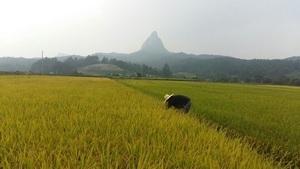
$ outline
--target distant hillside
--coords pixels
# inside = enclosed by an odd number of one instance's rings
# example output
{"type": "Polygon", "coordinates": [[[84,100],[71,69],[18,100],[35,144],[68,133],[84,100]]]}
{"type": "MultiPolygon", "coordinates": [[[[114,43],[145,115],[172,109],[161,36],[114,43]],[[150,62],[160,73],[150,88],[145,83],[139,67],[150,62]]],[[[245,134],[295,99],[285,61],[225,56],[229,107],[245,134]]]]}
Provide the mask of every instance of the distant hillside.
{"type": "Polygon", "coordinates": [[[266,60],[258,59],[248,60],[226,57],[221,57],[223,58],[203,59],[195,58],[183,59],[170,65],[171,70],[175,75],[179,73],[185,72],[198,78],[209,79],[214,81],[235,82],[247,82],[264,83],[281,84],[285,84],[300,85],[300,60],[266,60]]]}
{"type": "Polygon", "coordinates": [[[58,61],[64,61],[71,57],[71,58],[76,59],[74,58],[80,59],[84,58],[84,56],[76,55],[65,55],[61,56],[56,56],[55,59],[56,57],[58,61]]]}
{"type": "Polygon", "coordinates": [[[289,57],[284,60],[294,60],[292,61],[300,60],[300,56],[292,56],[294,57],[289,57]]]}
{"type": "Polygon", "coordinates": [[[174,63],[179,61],[179,60],[191,58],[208,59],[223,57],[225,57],[226,56],[219,55],[215,55],[203,54],[199,55],[191,54],[187,54],[182,52],[178,53],[170,52],[165,48],[162,41],[158,36],[156,31],[154,31],[146,40],[142,45],[140,50],[139,51],[128,54],[110,53],[96,53],[92,54],[95,55],[99,57],[99,59],[102,59],[103,57],[112,58],[125,61],[134,63],[145,64],[155,67],[160,68],[166,63],[174,63]]]}
{"type": "Polygon", "coordinates": [[[262,83],[273,84],[296,85],[300,85],[300,56],[295,56],[284,59],[264,60],[266,59],[254,59],[250,60],[240,59],[228,56],[205,54],[198,55],[181,52],[177,53],[172,52],[166,49],[155,30],[145,41],[141,46],[140,50],[129,54],[121,53],[97,53],[87,56],[57,54],[61,57],[50,58],[46,58],[42,61],[37,58],[33,59],[4,57],[0,59],[0,71],[26,71],[31,70],[36,73],[53,74],[77,74],[77,73],[93,75],[110,75],[115,74],[125,76],[158,77],[162,76],[163,67],[167,66],[170,70],[173,78],[195,78],[213,81],[232,82],[241,82],[262,83]]]}
{"type": "Polygon", "coordinates": [[[24,58],[18,57],[20,58],[8,57],[0,57],[0,71],[12,71],[10,72],[17,71],[29,71],[32,64],[38,60],[38,58],[33,58],[27,59],[29,58],[24,58]]]}
{"type": "Polygon", "coordinates": [[[106,64],[98,63],[99,64],[95,64],[83,67],[78,68],[77,71],[79,73],[81,73],[85,75],[95,75],[100,76],[98,75],[105,76],[109,76],[113,74],[122,74],[124,70],[119,67],[115,65],[110,64],[106,64]]]}
{"type": "Polygon", "coordinates": [[[113,57],[122,60],[137,63],[142,63],[161,69],[167,62],[173,74],[173,77],[180,78],[198,78],[207,80],[227,82],[243,82],[260,83],[277,84],[296,85],[300,85],[300,56],[296,56],[285,59],[276,59],[272,60],[256,59],[250,60],[240,59],[228,56],[203,54],[201,55],[187,54],[182,52],[178,53],[169,52],[164,46],[161,40],[158,36],[156,32],[153,32],[147,40],[143,44],[140,50],[136,52],[128,54],[119,54],[115,53],[107,54],[101,53],[95,54],[99,57],[106,57],[110,58],[113,57]]]}

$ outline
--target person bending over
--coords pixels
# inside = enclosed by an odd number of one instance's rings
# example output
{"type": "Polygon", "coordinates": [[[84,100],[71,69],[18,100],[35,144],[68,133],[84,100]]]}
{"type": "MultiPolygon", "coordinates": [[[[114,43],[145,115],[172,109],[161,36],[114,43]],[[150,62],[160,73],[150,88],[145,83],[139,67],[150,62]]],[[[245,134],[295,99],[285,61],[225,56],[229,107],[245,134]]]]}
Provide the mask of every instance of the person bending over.
{"type": "Polygon", "coordinates": [[[182,95],[178,95],[170,94],[172,95],[166,94],[164,97],[165,101],[163,102],[166,104],[166,108],[169,108],[174,107],[172,108],[177,109],[184,112],[184,113],[188,113],[191,107],[191,99],[189,97],[182,95]]]}

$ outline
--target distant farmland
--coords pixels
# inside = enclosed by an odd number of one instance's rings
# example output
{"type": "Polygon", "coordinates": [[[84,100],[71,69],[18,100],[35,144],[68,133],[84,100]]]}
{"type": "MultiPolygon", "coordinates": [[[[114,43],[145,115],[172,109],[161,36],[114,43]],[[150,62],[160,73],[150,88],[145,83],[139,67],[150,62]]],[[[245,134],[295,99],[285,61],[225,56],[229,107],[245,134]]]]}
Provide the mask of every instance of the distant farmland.
{"type": "Polygon", "coordinates": [[[298,147],[294,144],[299,138],[297,121],[298,115],[292,113],[300,108],[295,106],[293,100],[299,100],[299,95],[297,88],[282,88],[251,86],[246,90],[247,86],[185,82],[114,80],[102,78],[61,77],[57,76],[0,76],[0,124],[0,168],[281,168],[288,167],[272,158],[258,153],[258,149],[253,149],[246,139],[242,137],[235,138],[227,136],[226,128],[220,129],[219,125],[232,129],[246,136],[250,136],[263,142],[267,140],[273,145],[280,145],[281,140],[277,141],[267,132],[261,137],[254,134],[276,126],[279,132],[274,136],[281,136],[282,132],[287,132],[283,137],[288,138],[286,144],[282,145],[285,150],[292,151],[298,147]],[[193,105],[191,113],[187,115],[181,114],[164,108],[162,96],[171,92],[188,94],[193,100],[193,105]],[[285,118],[264,107],[262,102],[253,110],[251,115],[246,113],[249,107],[267,95],[264,91],[274,94],[275,98],[271,102],[282,101],[277,99],[285,97],[290,99],[288,107],[277,107],[279,103],[273,105],[277,108],[291,108],[290,111],[280,111],[289,115],[285,118]],[[248,96],[254,97],[248,106],[242,106],[248,96]],[[245,91],[244,95],[237,95],[233,93],[245,91]],[[283,125],[272,125],[274,123],[278,123],[277,117],[283,125]],[[210,120],[198,120],[203,117],[210,120]],[[287,122],[296,124],[290,124],[286,127],[287,122]],[[258,91],[263,94],[257,96],[258,91]],[[210,122],[215,120],[216,125],[210,122]],[[254,114],[257,110],[261,113],[254,114]],[[273,116],[267,115],[273,112],[273,116]],[[243,116],[236,113],[241,112],[243,116]],[[285,92],[289,93],[286,97],[285,92]]]}

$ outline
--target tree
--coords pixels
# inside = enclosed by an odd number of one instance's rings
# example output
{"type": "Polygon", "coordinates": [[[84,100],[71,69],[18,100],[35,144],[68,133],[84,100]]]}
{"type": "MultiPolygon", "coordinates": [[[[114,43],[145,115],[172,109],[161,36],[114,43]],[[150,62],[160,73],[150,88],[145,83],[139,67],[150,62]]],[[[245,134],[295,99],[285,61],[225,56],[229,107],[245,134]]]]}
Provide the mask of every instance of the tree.
{"type": "MultiPolygon", "coordinates": [[[[60,74],[67,75],[72,73],[76,71],[76,68],[75,68],[71,66],[66,63],[58,61],[57,58],[47,58],[47,57],[42,60],[38,60],[37,62],[33,63],[31,67],[31,71],[42,74],[60,74]]],[[[71,62],[71,59],[70,59],[67,61],[71,62]]]]}
{"type": "Polygon", "coordinates": [[[142,74],[139,72],[137,72],[136,75],[138,77],[142,77],[142,74]]]}
{"type": "Polygon", "coordinates": [[[162,76],[165,77],[171,77],[172,75],[169,65],[167,63],[163,66],[162,71],[162,76]]]}
{"type": "Polygon", "coordinates": [[[101,63],[106,64],[110,63],[109,62],[108,58],[104,57],[103,58],[101,61],[101,63]]]}
{"type": "Polygon", "coordinates": [[[86,57],[83,62],[81,66],[88,66],[94,64],[99,63],[99,59],[98,56],[90,56],[90,55],[86,57]]]}
{"type": "Polygon", "coordinates": [[[31,71],[42,74],[50,74],[55,72],[54,66],[55,66],[58,61],[57,58],[47,58],[46,56],[46,58],[36,61],[38,62],[33,63],[31,67],[31,71]]]}

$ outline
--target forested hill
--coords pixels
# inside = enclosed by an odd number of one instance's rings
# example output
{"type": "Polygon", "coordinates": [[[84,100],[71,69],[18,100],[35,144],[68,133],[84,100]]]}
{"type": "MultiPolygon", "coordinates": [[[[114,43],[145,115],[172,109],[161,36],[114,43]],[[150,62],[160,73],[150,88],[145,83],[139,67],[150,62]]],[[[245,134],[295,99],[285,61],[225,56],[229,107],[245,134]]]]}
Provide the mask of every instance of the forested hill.
{"type": "Polygon", "coordinates": [[[183,59],[175,63],[170,65],[170,67],[173,73],[185,72],[189,75],[193,75],[199,78],[210,79],[216,81],[238,81],[262,83],[287,84],[300,85],[300,60],[296,59],[270,60],[255,59],[251,60],[247,60],[228,57],[220,57],[222,58],[204,59],[206,60],[194,58],[183,59]]]}
{"type": "Polygon", "coordinates": [[[12,72],[19,71],[28,71],[33,63],[37,61],[40,58],[29,58],[31,59],[26,58],[18,57],[20,58],[10,57],[0,57],[0,71],[12,72]]]}
{"type": "MultiPolygon", "coordinates": [[[[297,56],[284,59],[268,60],[256,59],[248,60],[229,57],[213,57],[204,59],[195,57],[189,57],[186,54],[186,57],[176,57],[173,60],[171,56],[164,60],[161,60],[161,66],[157,66],[149,64],[137,64],[133,62],[114,59],[109,59],[102,56],[75,57],[55,58],[45,58],[44,63],[44,73],[49,72],[60,74],[70,74],[76,72],[76,69],[98,63],[108,62],[107,64],[115,65],[122,68],[123,72],[134,74],[141,74],[155,76],[160,76],[163,66],[167,64],[172,74],[168,77],[179,78],[191,78],[215,81],[230,82],[243,82],[260,83],[273,84],[296,85],[300,85],[300,57],[297,56]]],[[[42,73],[40,71],[42,64],[41,60],[36,59],[14,58],[0,58],[0,71],[6,71],[10,72],[17,71],[27,71],[31,70],[35,73],[42,73]]],[[[96,71],[101,73],[101,70],[94,70],[96,71]]]]}
{"type": "Polygon", "coordinates": [[[262,83],[273,84],[300,85],[300,56],[295,56],[284,59],[271,60],[255,59],[250,60],[240,59],[228,56],[207,54],[202,54],[198,55],[181,52],[177,53],[172,52],[166,49],[155,30],[145,41],[142,45],[140,50],[129,54],[121,53],[95,53],[86,57],[75,55],[69,55],[62,54],[62,57],[50,58],[44,58],[43,61],[37,58],[33,59],[18,58],[6,57],[0,58],[0,71],[6,71],[10,72],[17,71],[32,71],[33,73],[50,74],[74,74],[105,75],[132,76],[136,75],[140,76],[155,77],[190,78],[214,81],[231,82],[241,82],[262,83]],[[114,64],[119,68],[112,69],[114,64]],[[104,64],[111,64],[109,65],[102,65],[104,64]]]}

